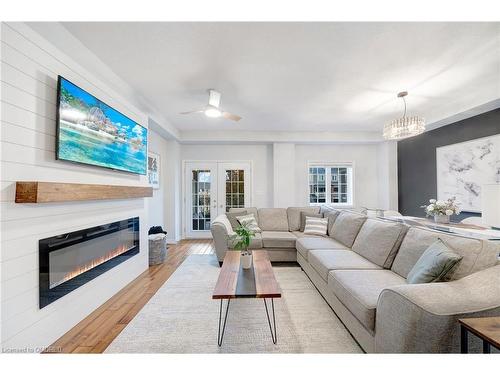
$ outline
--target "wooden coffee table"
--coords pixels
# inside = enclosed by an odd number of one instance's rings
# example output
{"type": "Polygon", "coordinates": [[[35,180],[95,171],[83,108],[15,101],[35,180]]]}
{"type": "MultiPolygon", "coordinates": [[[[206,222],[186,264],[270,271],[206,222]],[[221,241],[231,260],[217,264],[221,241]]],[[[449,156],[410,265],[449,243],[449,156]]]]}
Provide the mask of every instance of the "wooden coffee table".
{"type": "Polygon", "coordinates": [[[225,256],[221,269],[212,297],[214,299],[220,299],[218,339],[218,346],[222,345],[230,303],[231,299],[240,298],[262,298],[264,302],[267,317],[273,343],[277,344],[277,335],[274,305],[274,298],[281,298],[281,290],[277,282],[266,250],[252,250],[253,266],[249,269],[243,269],[240,264],[240,258],[241,256],[239,251],[228,251],[225,256]],[[272,320],[272,324],[266,299],[271,299],[272,320]],[[227,298],[227,303],[222,326],[223,302],[227,298]]]}

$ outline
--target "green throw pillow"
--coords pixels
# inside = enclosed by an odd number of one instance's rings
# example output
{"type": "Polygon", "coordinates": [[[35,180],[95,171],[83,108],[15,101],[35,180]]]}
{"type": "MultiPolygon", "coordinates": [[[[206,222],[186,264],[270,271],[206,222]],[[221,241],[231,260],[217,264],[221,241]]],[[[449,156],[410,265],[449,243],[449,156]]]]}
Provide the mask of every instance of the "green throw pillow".
{"type": "Polygon", "coordinates": [[[411,284],[426,283],[434,282],[443,280],[447,274],[455,268],[461,260],[462,257],[449,248],[441,239],[439,239],[427,248],[410,271],[407,277],[407,283],[411,284]]]}

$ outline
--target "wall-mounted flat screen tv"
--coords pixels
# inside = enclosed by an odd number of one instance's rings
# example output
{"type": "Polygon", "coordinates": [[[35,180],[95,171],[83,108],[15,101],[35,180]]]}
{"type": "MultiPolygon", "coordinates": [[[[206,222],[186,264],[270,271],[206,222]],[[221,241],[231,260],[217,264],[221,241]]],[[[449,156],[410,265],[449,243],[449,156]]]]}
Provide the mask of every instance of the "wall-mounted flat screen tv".
{"type": "Polygon", "coordinates": [[[144,175],[147,173],[147,129],[61,76],[58,76],[58,94],[56,159],[87,164],[144,175]]]}

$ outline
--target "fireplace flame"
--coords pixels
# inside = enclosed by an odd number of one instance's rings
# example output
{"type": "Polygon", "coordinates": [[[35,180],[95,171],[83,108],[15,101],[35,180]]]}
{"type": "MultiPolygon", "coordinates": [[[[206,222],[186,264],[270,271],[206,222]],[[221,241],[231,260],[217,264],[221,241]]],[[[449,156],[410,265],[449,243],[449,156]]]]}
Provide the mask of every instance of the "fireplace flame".
{"type": "Polygon", "coordinates": [[[121,245],[104,255],[98,258],[96,258],[82,265],[78,265],[72,270],[65,274],[65,276],[60,280],[50,285],[50,288],[53,288],[79,275],[100,265],[106,262],[111,259],[116,257],[126,252],[132,248],[125,245],[121,245]]]}

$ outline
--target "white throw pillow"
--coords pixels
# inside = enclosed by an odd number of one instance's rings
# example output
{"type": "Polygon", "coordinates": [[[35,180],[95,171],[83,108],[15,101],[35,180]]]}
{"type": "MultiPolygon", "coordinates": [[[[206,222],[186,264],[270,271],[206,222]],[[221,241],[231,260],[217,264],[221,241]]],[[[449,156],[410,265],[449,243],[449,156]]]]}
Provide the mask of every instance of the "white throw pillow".
{"type": "Polygon", "coordinates": [[[306,216],[306,222],[304,232],[305,235],[314,235],[325,236],[327,233],[328,222],[328,218],[324,218],[310,217],[306,216]]]}
{"type": "Polygon", "coordinates": [[[236,218],[241,225],[247,225],[248,229],[249,229],[256,233],[260,233],[261,229],[258,225],[255,217],[254,214],[246,214],[248,215],[238,216],[236,218]]]}

